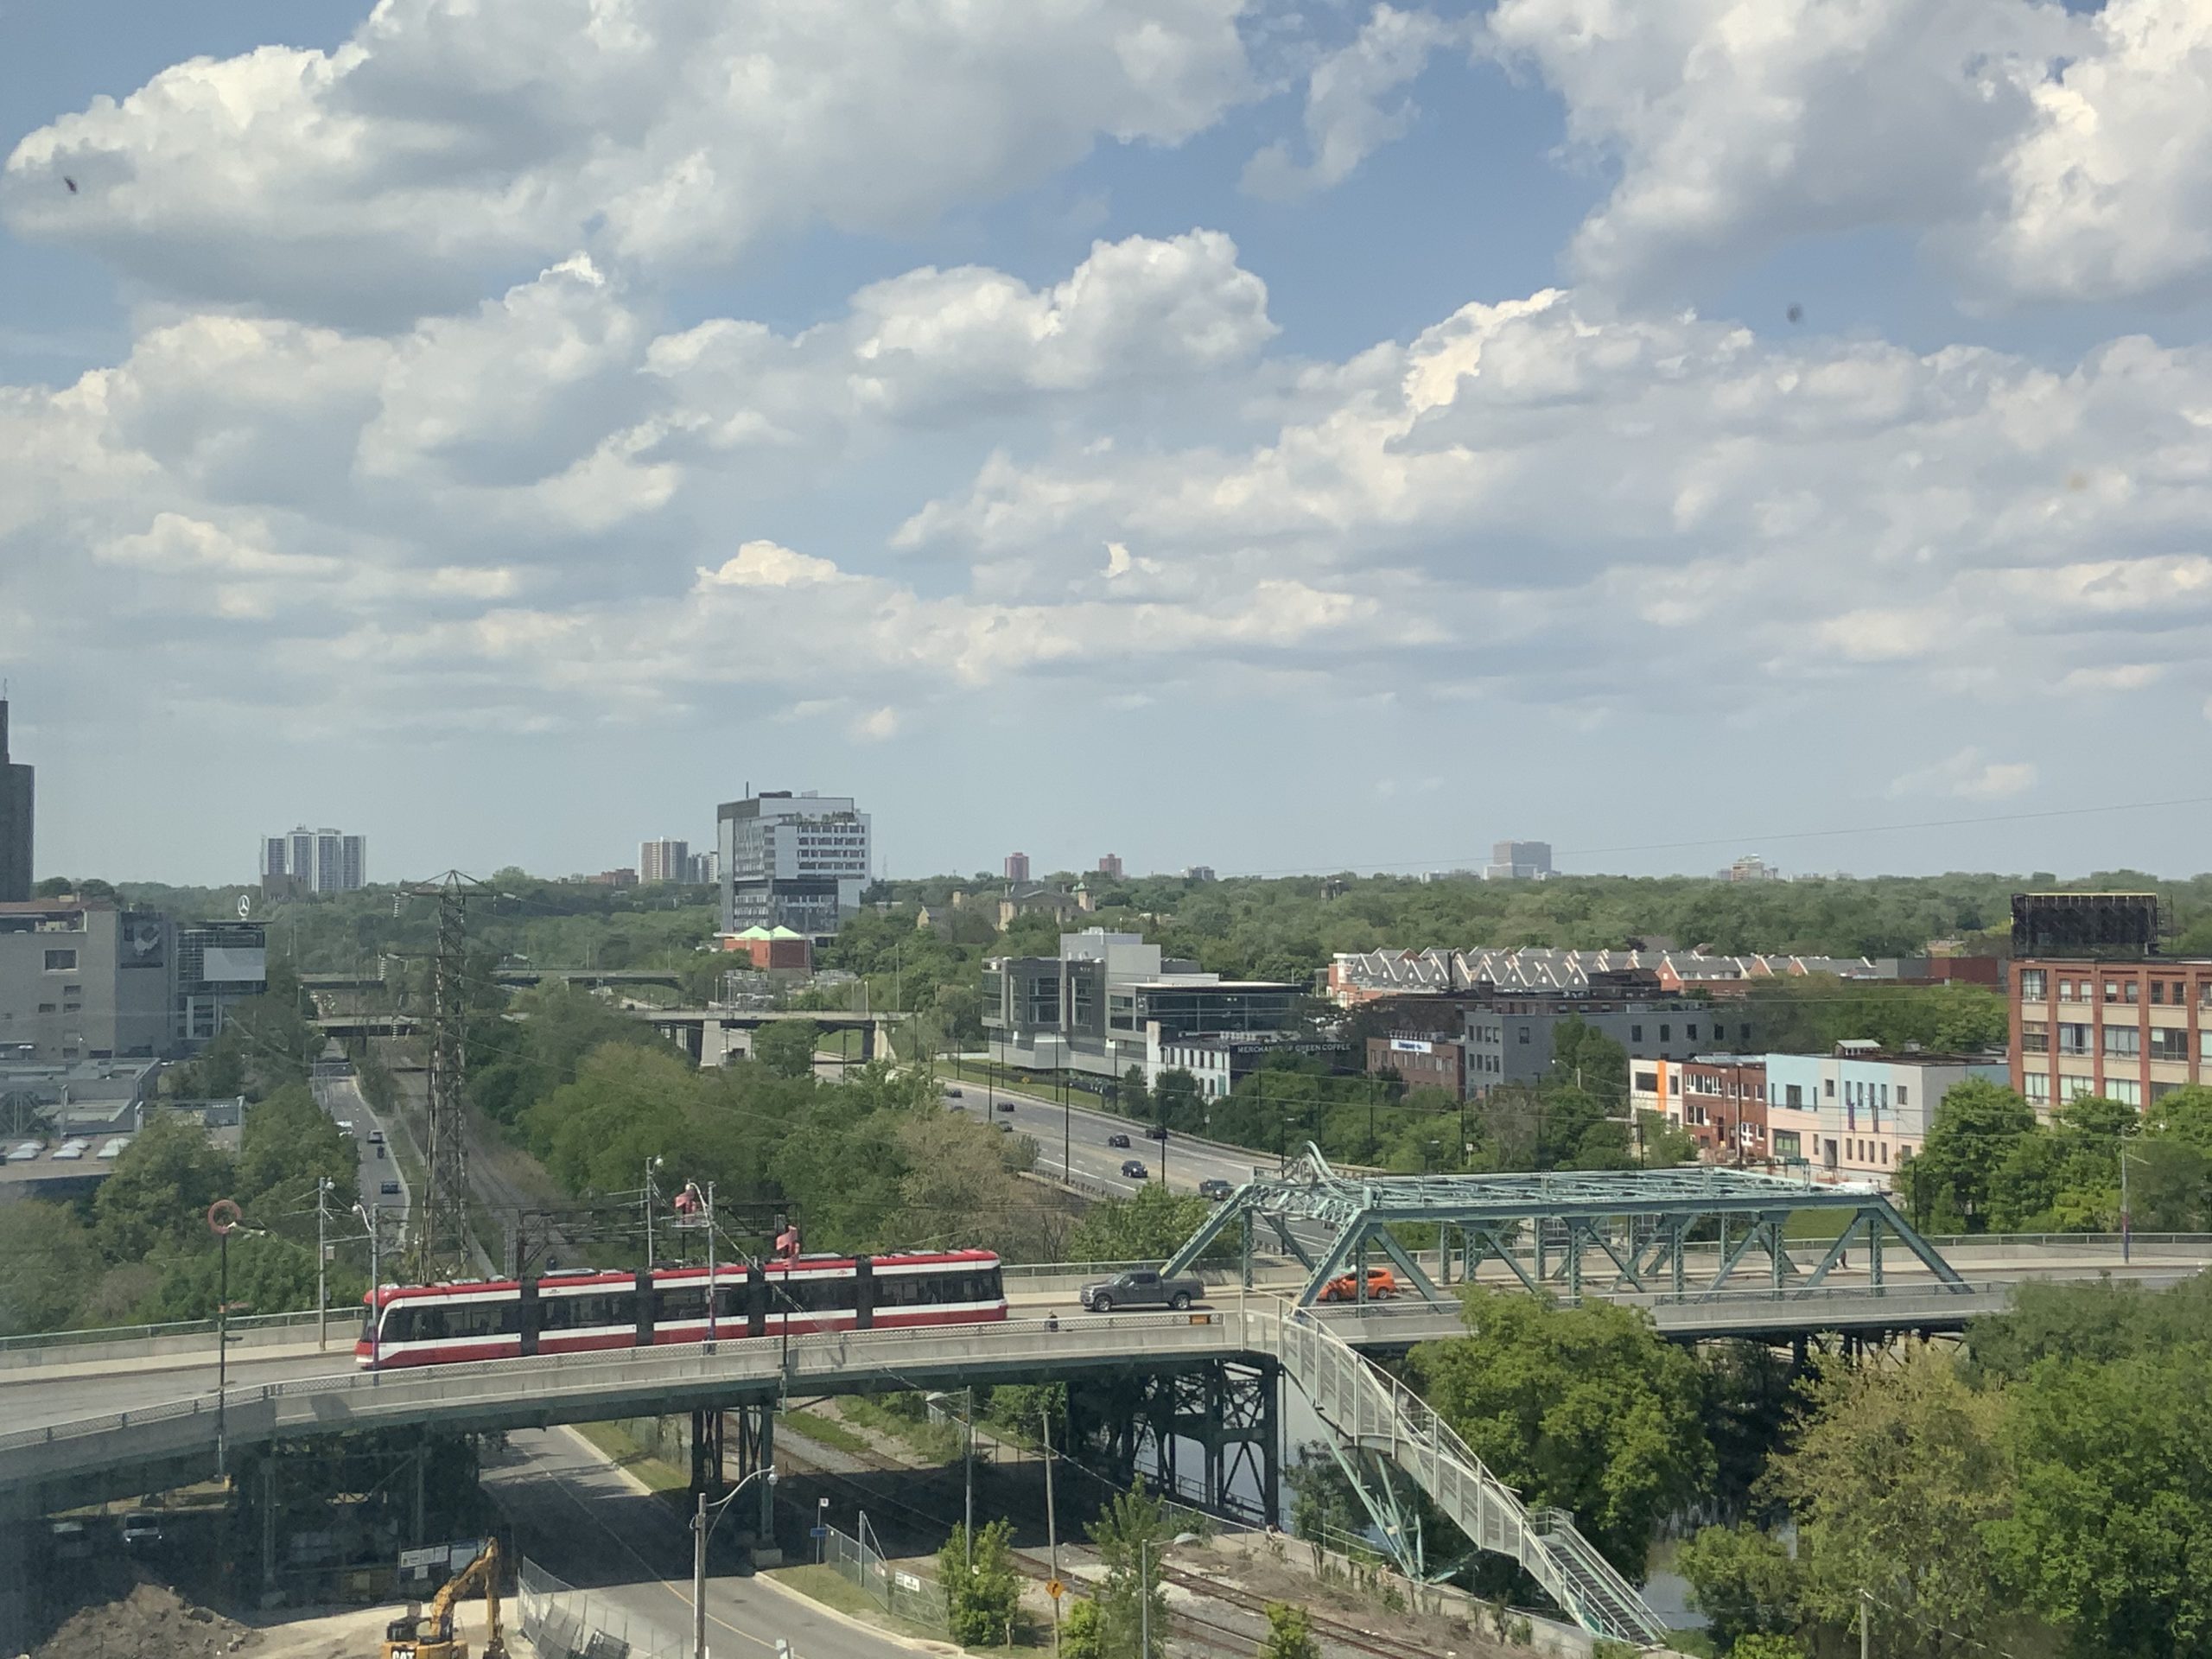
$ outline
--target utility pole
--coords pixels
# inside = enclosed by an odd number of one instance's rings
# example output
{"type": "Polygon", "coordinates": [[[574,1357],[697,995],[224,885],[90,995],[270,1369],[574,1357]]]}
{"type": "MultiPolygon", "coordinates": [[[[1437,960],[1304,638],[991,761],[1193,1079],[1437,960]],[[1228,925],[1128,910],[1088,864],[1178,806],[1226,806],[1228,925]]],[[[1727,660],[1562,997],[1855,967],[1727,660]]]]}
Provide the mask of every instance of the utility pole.
{"type": "Polygon", "coordinates": [[[653,1170],[660,1165],[661,1160],[657,1156],[648,1160],[645,1168],[641,1204],[644,1222],[645,1263],[649,1272],[655,1262],[652,1230],[652,1201],[654,1195],[653,1170]]]}
{"type": "Polygon", "coordinates": [[[1860,1659],[1871,1659],[1871,1619],[1873,1603],[1872,1594],[1862,1588],[1859,1592],[1859,1649],[1860,1659]]]}
{"type": "Polygon", "coordinates": [[[1140,1639],[1139,1659],[1152,1659],[1150,1646],[1150,1613],[1151,1592],[1148,1539],[1140,1539],[1140,1639]]]}
{"type": "Polygon", "coordinates": [[[973,1389],[970,1384],[964,1391],[965,1400],[963,1415],[965,1429],[963,1458],[964,1468],[964,1537],[966,1548],[966,1567],[971,1578],[974,1573],[974,1459],[973,1389]]]}
{"type": "MultiPolygon", "coordinates": [[[[717,1337],[716,1315],[716,1247],[715,1217],[715,1183],[710,1179],[707,1190],[706,1212],[707,1236],[707,1295],[708,1328],[707,1334],[708,1351],[713,1352],[717,1337]]],[[[786,1342],[789,1337],[786,1319],[786,1342]]]]}
{"type": "Polygon", "coordinates": [[[317,1272],[318,1350],[327,1350],[327,1202],[333,1183],[327,1176],[318,1179],[316,1195],[316,1206],[318,1233],[317,1272]]]}
{"type": "Polygon", "coordinates": [[[1053,1651],[1058,1659],[1060,1642],[1060,1580],[1057,1551],[1057,1524],[1053,1477],[1053,1454],[1050,1435],[1050,1402],[1048,1399],[1040,1408],[1040,1416],[1047,1510],[1049,1569],[1055,1592],[1051,1596],[1053,1615],[1053,1651]]]}

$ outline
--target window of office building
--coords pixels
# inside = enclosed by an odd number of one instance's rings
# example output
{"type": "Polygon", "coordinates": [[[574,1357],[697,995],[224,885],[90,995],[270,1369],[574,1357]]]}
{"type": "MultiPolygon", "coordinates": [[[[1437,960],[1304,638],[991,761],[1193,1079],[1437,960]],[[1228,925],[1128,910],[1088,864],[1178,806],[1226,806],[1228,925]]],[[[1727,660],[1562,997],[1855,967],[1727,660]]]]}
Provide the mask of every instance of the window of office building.
{"type": "Polygon", "coordinates": [[[1900,1083],[1897,1086],[1897,1105],[1901,1109],[1910,1105],[1910,1086],[1900,1083]]]}
{"type": "Polygon", "coordinates": [[[1671,1040],[1671,1024],[1662,1024],[1659,1027],[1659,1039],[1662,1044],[1671,1040]]]}
{"type": "Polygon", "coordinates": [[[2029,969],[2021,971],[2020,977],[2023,1001],[2039,1002],[2046,999],[2047,970],[2029,969]]]}
{"type": "Polygon", "coordinates": [[[2048,1053],[2050,1047],[2050,1033],[2048,1021],[2022,1020],[2019,1038],[2021,1049],[2024,1053],[2048,1053]]]}
{"type": "Polygon", "coordinates": [[[2050,1079],[2046,1072],[2031,1071],[2024,1074],[2022,1096],[2031,1104],[2048,1104],[2050,1098],[2050,1079]]]}
{"type": "Polygon", "coordinates": [[[2107,1057],[2134,1058],[2140,1054],[2140,1033],[2137,1027],[2131,1027],[2107,1026],[2103,1028],[2103,1052],[2107,1057]]]}
{"type": "Polygon", "coordinates": [[[2166,984],[2164,981],[2152,980],[2150,985],[2150,1001],[2155,1005],[2163,1005],[2165,1001],[2166,984]]]}
{"type": "Polygon", "coordinates": [[[2140,1080],[2134,1078],[2116,1078],[2108,1077],[2103,1092],[2106,1097],[2123,1104],[2138,1107],[2141,1103],[2140,1080]]]}
{"type": "Polygon", "coordinates": [[[73,971],[78,968],[78,951],[73,949],[48,949],[43,953],[45,970],[49,972],[73,971]]]}
{"type": "Polygon", "coordinates": [[[2183,1028],[2153,1028],[2150,1034],[2150,1058],[2156,1061],[2186,1062],[2189,1058],[2188,1033],[2183,1028]]]}
{"type": "Polygon", "coordinates": [[[1693,1023],[1686,1026],[1686,1040],[1694,1043],[1698,1037],[1698,1029],[1696,1025],[1693,1023]]]}
{"type": "Polygon", "coordinates": [[[1802,1137],[1800,1132],[1793,1130],[1775,1130],[1771,1137],[1773,1150],[1777,1158],[1794,1159],[1802,1155],[1802,1137]]]}
{"type": "Polygon", "coordinates": [[[1637,1043],[1641,1043],[1643,1039],[1643,1029],[1642,1024],[1633,1024],[1631,1027],[1631,1041],[1637,1043]]]}
{"type": "Polygon", "coordinates": [[[2061,1022],[2057,1026],[2058,1052],[2063,1054],[2086,1054],[2090,1052],[2090,1027],[2085,1023],[2061,1022]]]}

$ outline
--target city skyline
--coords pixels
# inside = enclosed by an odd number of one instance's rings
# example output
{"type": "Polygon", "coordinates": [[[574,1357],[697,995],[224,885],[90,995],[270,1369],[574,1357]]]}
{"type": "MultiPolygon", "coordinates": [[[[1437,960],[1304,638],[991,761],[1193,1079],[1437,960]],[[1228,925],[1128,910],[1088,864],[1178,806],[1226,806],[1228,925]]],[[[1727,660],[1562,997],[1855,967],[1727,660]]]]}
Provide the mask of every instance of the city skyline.
{"type": "Polygon", "coordinates": [[[2212,735],[2212,509],[2199,409],[2212,400],[2212,255],[2163,204],[2212,169],[2212,122],[2174,120],[2188,72],[2142,43],[2131,9],[1971,3],[1932,40],[1883,8],[1840,14],[1832,30],[1743,35],[1717,6],[1628,12],[1586,29],[1573,4],[1304,9],[1168,0],[1142,13],[1082,0],[1050,32],[970,18],[971,39],[825,3],[816,37],[702,12],[640,22],[620,86],[532,53],[543,110],[525,117],[497,89],[543,23],[524,5],[186,9],[99,0],[17,18],[0,86],[0,276],[17,302],[0,337],[0,602],[18,749],[41,768],[40,872],[211,881],[304,789],[340,822],[376,822],[381,868],[596,868],[655,823],[702,842],[732,772],[817,776],[877,804],[893,872],[971,868],[977,843],[1120,847],[1135,868],[1478,868],[1502,835],[1548,836],[1560,868],[1707,873],[1752,846],[1793,870],[2190,868],[2193,809],[2061,814],[2141,801],[2212,735]],[[826,49],[846,96],[770,131],[715,71],[744,57],[803,75],[826,49]],[[1694,846],[1630,804],[1659,766],[1687,792],[1752,767],[1722,840],[1694,846]],[[1052,755],[1063,779],[977,823],[1015,765],[1052,755]],[[212,110],[256,131],[253,202],[221,185],[233,136],[212,110]],[[427,188],[411,109],[471,162],[427,188]],[[130,802],[191,803],[150,846],[130,802]],[[340,123],[352,165],[317,145],[340,123]]]}

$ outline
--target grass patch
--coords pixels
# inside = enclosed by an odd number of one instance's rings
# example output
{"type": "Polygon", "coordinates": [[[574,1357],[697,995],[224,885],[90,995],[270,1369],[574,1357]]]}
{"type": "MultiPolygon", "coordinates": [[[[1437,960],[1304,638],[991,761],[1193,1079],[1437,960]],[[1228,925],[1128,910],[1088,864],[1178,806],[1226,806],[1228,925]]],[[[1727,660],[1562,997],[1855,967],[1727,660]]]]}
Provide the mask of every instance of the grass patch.
{"type": "Polygon", "coordinates": [[[964,1438],[959,1427],[949,1423],[932,1423],[924,1417],[909,1417],[872,1399],[862,1396],[849,1396],[839,1401],[838,1414],[852,1423],[899,1439],[928,1461],[946,1464],[961,1455],[964,1438]]]}
{"type": "Polygon", "coordinates": [[[656,1495],[689,1497],[690,1474],[649,1452],[617,1422],[597,1422],[575,1425],[579,1433],[618,1466],[631,1473],[656,1495]]]}
{"type": "Polygon", "coordinates": [[[824,1412],[809,1408],[791,1410],[787,1415],[792,1432],[826,1446],[858,1457],[864,1457],[874,1452],[871,1443],[841,1421],[824,1412]]]}
{"type": "Polygon", "coordinates": [[[877,1601],[844,1577],[836,1568],[827,1565],[810,1564],[770,1569],[766,1576],[831,1609],[877,1627],[912,1638],[941,1643],[945,1640],[944,1631],[923,1626],[890,1614],[877,1601]]]}

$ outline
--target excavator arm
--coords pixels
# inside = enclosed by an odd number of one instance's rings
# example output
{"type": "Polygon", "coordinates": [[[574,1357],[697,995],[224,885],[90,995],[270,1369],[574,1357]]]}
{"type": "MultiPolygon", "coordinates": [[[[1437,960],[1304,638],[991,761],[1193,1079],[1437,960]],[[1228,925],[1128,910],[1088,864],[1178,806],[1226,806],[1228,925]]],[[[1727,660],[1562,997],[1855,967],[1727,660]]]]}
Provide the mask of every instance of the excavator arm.
{"type": "Polygon", "coordinates": [[[455,1605],[473,1589],[481,1587],[486,1607],[486,1637],[481,1659],[505,1659],[498,1583],[501,1554],[494,1538],[460,1572],[443,1585],[419,1618],[396,1621],[389,1627],[382,1659],[460,1659],[467,1647],[454,1641],[453,1614],[455,1605]]]}

